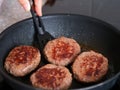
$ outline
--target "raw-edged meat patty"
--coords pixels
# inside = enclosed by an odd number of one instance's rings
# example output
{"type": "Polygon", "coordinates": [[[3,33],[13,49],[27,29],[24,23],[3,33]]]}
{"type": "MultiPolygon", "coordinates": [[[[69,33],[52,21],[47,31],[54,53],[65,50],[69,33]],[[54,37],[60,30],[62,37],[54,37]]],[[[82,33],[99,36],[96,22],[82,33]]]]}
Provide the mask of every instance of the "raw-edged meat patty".
{"type": "Polygon", "coordinates": [[[73,73],[75,78],[79,81],[87,83],[91,82],[95,82],[99,80],[107,73],[108,69],[108,59],[101,54],[93,51],[87,51],[89,52],[84,52],[77,57],[74,62],[72,66],[73,73]]]}
{"type": "Polygon", "coordinates": [[[40,53],[38,49],[32,46],[22,45],[20,46],[18,46],[11,50],[5,61],[4,66],[7,71],[11,74],[18,77],[23,76],[24,76],[29,73],[33,70],[39,65],[41,57],[40,53]]]}
{"type": "Polygon", "coordinates": [[[74,58],[80,53],[81,49],[79,45],[74,39],[65,37],[59,37],[59,38],[49,41],[46,45],[44,49],[44,53],[48,61],[53,64],[65,66],[72,62],[73,62],[74,58]]]}
{"type": "Polygon", "coordinates": [[[65,90],[69,88],[72,82],[72,75],[66,67],[61,66],[57,66],[53,64],[48,64],[44,66],[39,69],[34,73],[31,75],[30,79],[31,81],[33,86],[36,87],[47,90],[65,90]]]}

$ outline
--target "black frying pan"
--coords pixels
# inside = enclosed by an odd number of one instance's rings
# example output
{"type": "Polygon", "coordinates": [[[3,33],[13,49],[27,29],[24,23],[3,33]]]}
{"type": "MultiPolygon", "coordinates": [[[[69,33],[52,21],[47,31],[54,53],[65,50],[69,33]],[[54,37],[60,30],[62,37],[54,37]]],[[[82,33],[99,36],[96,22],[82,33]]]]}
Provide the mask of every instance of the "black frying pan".
{"type": "MultiPolygon", "coordinates": [[[[105,90],[110,88],[114,85],[120,74],[120,31],[115,28],[109,24],[106,23],[100,20],[86,16],[76,15],[71,15],[65,14],[67,15],[50,15],[42,17],[44,25],[46,30],[55,37],[64,36],[68,37],[73,38],[82,46],[82,51],[93,49],[94,50],[101,53],[109,59],[109,69],[107,75],[100,81],[96,83],[88,84],[84,84],[80,83],[75,80],[73,80],[73,82],[70,88],[71,89],[90,89],[95,90],[93,89],[105,90]]],[[[27,77],[20,78],[16,78],[7,73],[5,69],[4,68],[4,61],[10,50],[16,46],[21,45],[33,45],[34,38],[34,30],[33,25],[31,17],[30,19],[24,20],[9,27],[3,32],[0,35],[0,71],[2,75],[9,84],[14,88],[18,90],[29,90],[27,89],[33,90],[37,88],[32,87],[32,86],[29,80],[29,75],[25,76],[27,77]]],[[[44,62],[41,63],[45,64],[44,62]]]]}

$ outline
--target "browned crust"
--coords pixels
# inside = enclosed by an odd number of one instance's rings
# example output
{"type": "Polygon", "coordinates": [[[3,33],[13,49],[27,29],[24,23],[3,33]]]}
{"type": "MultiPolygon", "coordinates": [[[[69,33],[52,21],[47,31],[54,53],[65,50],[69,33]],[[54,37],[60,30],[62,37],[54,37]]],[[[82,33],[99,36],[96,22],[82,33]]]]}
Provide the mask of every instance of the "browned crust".
{"type": "Polygon", "coordinates": [[[91,82],[95,82],[99,80],[107,73],[108,69],[108,59],[101,54],[93,51],[87,51],[89,52],[84,52],[78,56],[72,66],[73,74],[74,72],[74,77],[78,80],[82,82],[86,82],[87,83],[91,82]]]}
{"type": "Polygon", "coordinates": [[[52,90],[61,90],[68,89],[72,82],[72,78],[71,74],[67,68],[61,66],[57,66],[52,64],[48,64],[44,66],[39,69],[34,73],[31,75],[30,79],[33,85],[33,86],[38,87],[43,89],[52,90]]]}
{"type": "Polygon", "coordinates": [[[60,37],[58,38],[48,42],[45,47],[44,49],[44,53],[46,57],[46,58],[49,62],[54,64],[59,65],[65,66],[72,62],[73,62],[74,58],[80,53],[81,49],[79,45],[74,39],[64,37],[60,37]]]}
{"type": "Polygon", "coordinates": [[[38,49],[34,47],[25,45],[20,45],[22,46],[18,46],[12,49],[7,57],[5,61],[5,65],[4,66],[6,70],[10,73],[15,76],[24,76],[36,68],[40,62],[40,57],[41,57],[40,53],[38,49]]]}

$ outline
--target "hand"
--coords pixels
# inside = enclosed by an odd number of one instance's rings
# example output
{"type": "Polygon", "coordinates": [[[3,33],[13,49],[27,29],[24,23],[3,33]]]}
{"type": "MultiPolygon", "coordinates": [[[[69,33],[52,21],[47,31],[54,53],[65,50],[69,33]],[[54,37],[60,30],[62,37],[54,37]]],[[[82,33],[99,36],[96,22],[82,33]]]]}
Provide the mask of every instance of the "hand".
{"type": "MultiPolygon", "coordinates": [[[[34,8],[36,13],[37,13],[38,16],[42,16],[42,0],[34,0],[35,4],[34,8]]],[[[19,0],[20,3],[26,11],[30,11],[31,7],[30,6],[30,1],[28,0],[19,0]]]]}

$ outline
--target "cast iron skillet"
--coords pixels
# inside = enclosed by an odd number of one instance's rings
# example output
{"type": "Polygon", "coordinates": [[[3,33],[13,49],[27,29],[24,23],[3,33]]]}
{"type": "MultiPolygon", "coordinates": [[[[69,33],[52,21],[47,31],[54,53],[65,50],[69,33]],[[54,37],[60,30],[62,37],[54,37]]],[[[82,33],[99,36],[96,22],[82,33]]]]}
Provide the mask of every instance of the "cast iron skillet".
{"type": "MultiPolygon", "coordinates": [[[[100,20],[91,17],[79,15],[64,14],[60,14],[62,15],[50,15],[44,16],[42,17],[44,25],[46,30],[55,37],[64,36],[68,37],[73,38],[82,46],[82,51],[87,51],[91,49],[101,53],[109,59],[109,69],[107,75],[100,81],[96,83],[86,84],[80,83],[73,79],[73,82],[70,88],[71,89],[86,89],[95,90],[93,89],[105,90],[110,88],[114,85],[120,74],[120,31],[115,28],[109,24],[100,20]]],[[[9,84],[14,88],[18,90],[33,90],[38,89],[33,87],[32,86],[29,80],[29,75],[26,76],[22,78],[18,78],[11,76],[13,75],[8,74],[4,68],[4,61],[10,50],[16,46],[21,45],[33,45],[33,42],[36,40],[32,37],[34,37],[34,30],[33,26],[32,19],[30,18],[17,23],[9,27],[3,32],[0,35],[0,71],[2,75],[9,84]]],[[[46,62],[43,62],[43,60],[39,67],[44,64],[46,64],[46,62]]],[[[69,69],[72,67],[68,66],[69,69]]]]}

